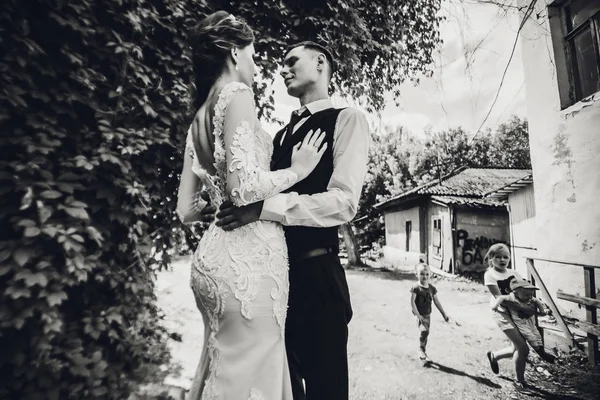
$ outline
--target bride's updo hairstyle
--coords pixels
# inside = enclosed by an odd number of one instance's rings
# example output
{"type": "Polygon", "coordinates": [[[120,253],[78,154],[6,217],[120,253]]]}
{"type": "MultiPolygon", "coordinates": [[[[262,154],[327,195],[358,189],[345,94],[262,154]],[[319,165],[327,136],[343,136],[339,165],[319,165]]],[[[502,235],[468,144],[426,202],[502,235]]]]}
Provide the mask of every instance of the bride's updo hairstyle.
{"type": "Polygon", "coordinates": [[[199,109],[206,100],[212,86],[224,70],[228,60],[231,56],[231,50],[235,48],[244,48],[254,42],[254,34],[246,22],[224,11],[219,11],[207,16],[194,27],[189,35],[189,41],[192,56],[193,80],[192,100],[195,110],[199,109]]]}

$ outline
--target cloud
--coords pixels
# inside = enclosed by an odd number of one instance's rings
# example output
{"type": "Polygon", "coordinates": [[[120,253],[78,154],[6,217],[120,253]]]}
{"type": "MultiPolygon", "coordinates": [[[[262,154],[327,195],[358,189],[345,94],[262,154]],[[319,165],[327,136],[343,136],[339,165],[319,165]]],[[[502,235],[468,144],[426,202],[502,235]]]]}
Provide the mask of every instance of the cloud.
{"type": "Polygon", "coordinates": [[[432,121],[427,115],[419,113],[412,113],[400,112],[391,116],[387,116],[382,118],[384,125],[394,128],[395,127],[401,126],[407,129],[412,133],[417,136],[421,136],[427,127],[432,125],[432,121]]]}
{"type": "Polygon", "coordinates": [[[494,127],[512,114],[525,115],[523,81],[522,60],[519,42],[511,60],[500,90],[500,84],[504,70],[509,62],[509,58],[516,36],[516,32],[511,19],[499,14],[497,7],[462,2],[458,4],[450,2],[443,11],[449,16],[441,28],[441,34],[444,44],[437,55],[432,78],[422,78],[417,88],[411,83],[405,83],[401,87],[400,107],[395,107],[392,95],[389,96],[389,104],[382,114],[385,118],[402,113],[409,115],[421,114],[428,117],[434,129],[446,129],[451,127],[460,126],[472,131],[478,129],[491,107],[491,112],[484,126],[494,127]],[[492,108],[492,104],[497,93],[498,99],[492,108]]]}

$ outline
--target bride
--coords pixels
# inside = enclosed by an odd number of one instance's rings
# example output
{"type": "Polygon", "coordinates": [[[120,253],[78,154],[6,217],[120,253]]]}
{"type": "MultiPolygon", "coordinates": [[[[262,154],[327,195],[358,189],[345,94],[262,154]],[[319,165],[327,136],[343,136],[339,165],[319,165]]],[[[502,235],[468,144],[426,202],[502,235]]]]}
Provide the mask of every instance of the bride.
{"type": "MultiPolygon", "coordinates": [[[[209,399],[292,400],[291,386],[284,342],[284,332],[289,288],[287,250],[282,225],[269,221],[257,221],[228,233],[212,223],[204,234],[193,257],[191,272],[191,285],[197,305],[203,316],[205,331],[202,355],[188,399],[193,400],[209,399]]],[[[289,188],[307,176],[316,166],[325,150],[324,134],[319,131],[310,133],[294,150],[291,168],[272,172],[269,167],[273,147],[271,138],[261,127],[257,119],[252,89],[255,68],[254,59],[253,32],[246,23],[221,10],[208,16],[195,27],[191,35],[192,59],[197,95],[194,103],[197,111],[187,135],[184,163],[178,195],[177,213],[184,223],[199,221],[201,209],[207,204],[200,198],[200,191],[207,190],[212,205],[217,207],[227,198],[237,205],[244,205],[265,199],[289,188]]]]}

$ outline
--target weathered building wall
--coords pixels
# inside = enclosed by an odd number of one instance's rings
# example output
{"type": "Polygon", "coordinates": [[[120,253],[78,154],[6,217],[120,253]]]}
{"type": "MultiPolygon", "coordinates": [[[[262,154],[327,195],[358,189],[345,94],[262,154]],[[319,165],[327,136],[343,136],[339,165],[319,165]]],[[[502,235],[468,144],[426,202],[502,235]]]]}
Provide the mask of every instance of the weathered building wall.
{"type": "Polygon", "coordinates": [[[485,256],[490,246],[495,243],[500,242],[509,243],[509,220],[507,211],[494,211],[457,209],[456,212],[456,271],[482,271],[487,269],[487,265],[484,261],[485,256]]]}
{"type": "Polygon", "coordinates": [[[421,254],[420,250],[421,246],[421,229],[426,229],[426,227],[421,227],[420,209],[419,205],[405,210],[397,211],[390,210],[384,213],[386,236],[386,245],[384,249],[384,255],[387,261],[391,263],[394,267],[411,267],[415,265],[419,262],[421,254]],[[410,222],[411,226],[409,242],[409,251],[406,250],[407,239],[406,222],[410,222]]]}
{"type": "Polygon", "coordinates": [[[406,241],[407,237],[406,232],[406,223],[409,222],[412,226],[409,243],[409,251],[419,252],[420,223],[419,212],[419,206],[407,209],[408,210],[385,212],[386,245],[392,246],[401,251],[407,251],[406,246],[406,241]]]}
{"type": "Polygon", "coordinates": [[[535,255],[535,234],[536,230],[535,223],[535,199],[534,186],[531,184],[512,193],[508,197],[508,202],[510,222],[510,230],[513,268],[517,270],[522,276],[526,277],[527,273],[526,258],[535,255]]]}
{"type": "MultiPolygon", "coordinates": [[[[528,20],[521,33],[521,39],[526,89],[526,97],[535,192],[536,214],[536,228],[535,245],[539,257],[600,265],[600,172],[600,93],[561,110],[561,92],[564,106],[566,66],[563,43],[555,25],[560,18],[546,8],[549,0],[538,2],[533,16],[550,14],[550,18],[528,20]],[[563,88],[559,94],[559,85],[563,88]]],[[[558,289],[571,293],[584,293],[582,268],[537,262],[540,273],[553,296],[558,289]]],[[[558,300],[559,306],[582,318],[584,312],[575,304],[558,300]]],[[[529,0],[518,0],[519,5],[529,5],[529,0]]],[[[600,270],[596,279],[600,284],[600,270]]]]}

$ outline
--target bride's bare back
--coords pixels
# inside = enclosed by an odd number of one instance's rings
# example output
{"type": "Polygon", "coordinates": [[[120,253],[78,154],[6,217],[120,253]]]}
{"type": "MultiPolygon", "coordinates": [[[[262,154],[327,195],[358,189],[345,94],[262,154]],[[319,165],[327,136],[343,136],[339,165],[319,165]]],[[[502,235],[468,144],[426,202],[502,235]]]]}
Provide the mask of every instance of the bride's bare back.
{"type": "Polygon", "coordinates": [[[213,122],[215,105],[217,104],[219,90],[213,90],[210,97],[197,112],[194,117],[191,127],[192,142],[196,153],[198,157],[198,162],[205,171],[211,175],[215,175],[216,171],[214,164],[214,153],[215,145],[214,126],[213,122]]]}

